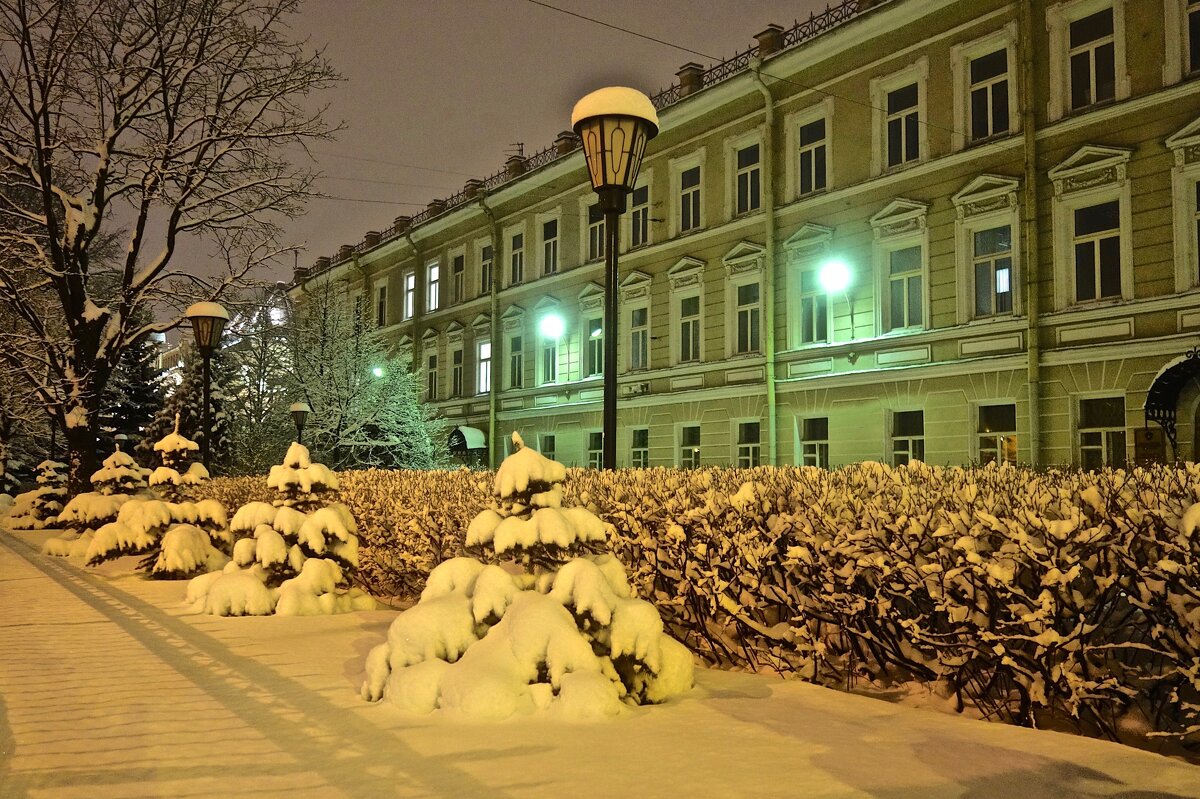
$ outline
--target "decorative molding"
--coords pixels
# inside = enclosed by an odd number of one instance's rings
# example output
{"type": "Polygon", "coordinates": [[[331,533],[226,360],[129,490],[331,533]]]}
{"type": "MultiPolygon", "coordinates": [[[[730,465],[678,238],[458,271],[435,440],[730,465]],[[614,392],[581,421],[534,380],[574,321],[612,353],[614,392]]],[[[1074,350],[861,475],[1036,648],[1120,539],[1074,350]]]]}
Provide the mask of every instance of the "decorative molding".
{"type": "Polygon", "coordinates": [[[951,198],[956,208],[957,218],[961,220],[1001,210],[1015,208],[1020,184],[1019,179],[988,174],[975,178],[951,198]]]}
{"type": "Polygon", "coordinates": [[[1132,338],[1134,334],[1134,323],[1132,317],[1105,322],[1057,328],[1056,337],[1059,345],[1105,339],[1132,338]]]}
{"type": "Polygon", "coordinates": [[[787,364],[788,378],[819,374],[829,373],[833,371],[833,358],[822,358],[820,359],[794,362],[787,364]]]}
{"type": "Polygon", "coordinates": [[[704,379],[702,375],[690,375],[692,376],[670,378],[670,389],[673,391],[686,389],[701,388],[704,384],[704,379]]]}
{"type": "Polygon", "coordinates": [[[1094,145],[1084,145],[1071,156],[1057,166],[1049,170],[1048,175],[1053,182],[1056,197],[1060,197],[1097,186],[1123,186],[1127,178],[1127,165],[1133,151],[1129,149],[1094,145]]]}
{"type": "Polygon", "coordinates": [[[788,238],[782,245],[792,258],[802,258],[810,255],[815,251],[827,248],[836,229],[813,223],[806,223],[788,238]]]}
{"type": "Polygon", "coordinates": [[[578,303],[581,311],[593,311],[599,309],[603,305],[604,299],[604,289],[596,283],[588,282],[578,294],[578,303]]]}
{"type": "Polygon", "coordinates": [[[725,375],[726,384],[738,383],[759,382],[764,381],[764,369],[760,366],[755,368],[728,370],[725,375]]]}
{"type": "Polygon", "coordinates": [[[688,256],[680,260],[668,270],[667,274],[670,281],[672,290],[676,290],[701,285],[706,262],[692,257],[688,256]]]}
{"type": "Polygon", "coordinates": [[[512,399],[502,399],[500,404],[501,410],[521,410],[524,406],[524,400],[521,398],[516,398],[512,399]]]}
{"type": "Polygon", "coordinates": [[[876,353],[876,362],[879,367],[931,362],[931,349],[929,345],[919,347],[885,351],[876,353]]]}
{"type": "Polygon", "coordinates": [[[1200,327],[1200,309],[1190,309],[1177,312],[1177,329],[1182,332],[1200,327]]]}
{"type": "Polygon", "coordinates": [[[722,259],[727,276],[759,272],[762,270],[765,248],[761,245],[746,241],[741,241],[730,250],[722,259]]]}
{"type": "Polygon", "coordinates": [[[869,219],[874,231],[874,239],[879,240],[925,230],[928,204],[916,201],[899,198],[889,203],[869,219]]]}
{"type": "Polygon", "coordinates": [[[625,277],[620,284],[620,297],[623,302],[628,302],[649,297],[652,281],[651,275],[635,270],[625,277]]]}
{"type": "Polygon", "coordinates": [[[525,310],[520,305],[513,305],[508,307],[501,317],[502,329],[506,333],[522,329],[524,325],[525,310]]]}
{"type": "Polygon", "coordinates": [[[486,314],[478,314],[472,321],[470,326],[473,330],[477,330],[482,327],[489,327],[491,321],[490,316],[486,314]]]}
{"type": "Polygon", "coordinates": [[[1004,353],[1021,350],[1023,346],[1023,337],[1021,333],[1016,333],[1008,335],[964,340],[959,342],[959,349],[960,357],[967,357],[993,353],[1004,353]]]}

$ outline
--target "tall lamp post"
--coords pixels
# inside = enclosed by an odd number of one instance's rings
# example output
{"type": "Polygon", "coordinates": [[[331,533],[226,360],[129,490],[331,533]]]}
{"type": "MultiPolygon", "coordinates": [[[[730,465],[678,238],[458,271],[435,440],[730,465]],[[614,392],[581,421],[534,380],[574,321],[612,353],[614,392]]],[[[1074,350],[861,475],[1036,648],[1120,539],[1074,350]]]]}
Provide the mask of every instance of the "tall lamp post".
{"type": "Polygon", "coordinates": [[[210,363],[213,352],[218,348],[225,323],[229,320],[228,312],[220,304],[213,302],[200,302],[190,306],[185,313],[192,325],[196,345],[202,357],[203,413],[202,462],[207,470],[210,466],[210,440],[212,436],[212,428],[210,416],[210,386],[211,382],[210,363]]]}
{"type": "Polygon", "coordinates": [[[605,218],[606,243],[605,247],[606,269],[604,328],[603,469],[616,469],[616,423],[618,322],[617,318],[619,215],[625,211],[627,195],[634,187],[647,142],[658,133],[658,118],[653,105],[643,93],[627,87],[606,87],[590,93],[577,102],[572,113],[572,126],[581,141],[592,185],[605,218]]]}
{"type": "Polygon", "coordinates": [[[290,407],[290,412],[295,424],[297,436],[296,440],[299,445],[303,443],[302,438],[303,430],[307,419],[312,410],[309,404],[303,400],[292,404],[290,407]]]}

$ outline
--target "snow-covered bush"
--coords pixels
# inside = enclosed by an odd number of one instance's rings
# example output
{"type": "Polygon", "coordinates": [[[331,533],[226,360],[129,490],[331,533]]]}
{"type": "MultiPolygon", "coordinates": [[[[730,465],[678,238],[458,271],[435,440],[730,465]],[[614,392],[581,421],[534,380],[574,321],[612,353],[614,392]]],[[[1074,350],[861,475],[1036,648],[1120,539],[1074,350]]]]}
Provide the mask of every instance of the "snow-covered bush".
{"type": "Polygon", "coordinates": [[[618,715],[624,701],[631,704],[661,702],[692,687],[692,654],[665,634],[656,607],[633,596],[622,565],[602,549],[610,527],[585,508],[562,508],[563,466],[526,447],[514,432],[514,451],[496,472],[493,489],[496,505],[480,512],[467,527],[467,550],[482,559],[463,557],[446,560],[432,571],[418,603],[394,620],[386,641],[370,652],[362,695],[371,702],[384,698],[417,713],[440,709],[496,719],[539,708],[577,718],[618,715]]]}
{"type": "Polygon", "coordinates": [[[12,505],[8,510],[8,518],[5,523],[14,529],[44,529],[56,525],[66,497],[67,465],[58,461],[47,459],[38,465],[37,487],[14,498],[12,505]]]}
{"type": "Polygon", "coordinates": [[[142,471],[129,455],[121,451],[118,445],[114,452],[103,461],[101,468],[92,474],[91,480],[94,491],[79,494],[69,500],[58,515],[56,524],[66,529],[58,538],[47,540],[42,548],[45,554],[64,556],[85,552],[95,531],[116,520],[118,512],[134,493],[146,488],[142,471]]]}
{"type": "Polygon", "coordinates": [[[210,477],[207,470],[200,462],[189,462],[189,454],[199,451],[199,444],[179,434],[180,415],[176,413],[174,430],[155,443],[153,447],[163,463],[149,475],[149,485],[165,499],[171,502],[179,502],[192,498],[196,493],[196,488],[210,477]]]}
{"type": "Polygon", "coordinates": [[[252,500],[238,509],[230,523],[230,535],[236,538],[232,546],[232,563],[219,575],[206,574],[196,578],[189,589],[189,599],[197,610],[218,615],[313,615],[374,608],[374,600],[360,589],[350,587],[350,580],[358,566],[359,550],[355,520],[344,504],[336,502],[337,476],[320,463],[312,463],[306,448],[293,442],[282,466],[273,466],[268,484],[278,492],[276,504],[252,500]]]}
{"type": "Polygon", "coordinates": [[[131,456],[121,450],[119,443],[113,453],[102,462],[101,468],[92,474],[90,479],[94,492],[105,495],[120,494],[133,494],[147,486],[144,472],[131,456]]]}

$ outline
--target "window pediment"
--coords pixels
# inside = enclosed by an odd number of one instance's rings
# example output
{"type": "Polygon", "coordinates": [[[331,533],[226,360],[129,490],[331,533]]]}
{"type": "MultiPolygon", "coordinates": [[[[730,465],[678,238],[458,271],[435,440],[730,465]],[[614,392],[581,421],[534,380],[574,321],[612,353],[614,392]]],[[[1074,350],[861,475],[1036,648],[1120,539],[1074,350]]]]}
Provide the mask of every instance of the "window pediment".
{"type": "Polygon", "coordinates": [[[476,329],[489,326],[491,320],[489,315],[485,314],[479,314],[471,321],[471,328],[476,329]]]}
{"type": "Polygon", "coordinates": [[[1124,185],[1126,178],[1126,167],[1133,150],[1096,145],[1085,145],[1060,164],[1049,170],[1048,174],[1053,182],[1056,196],[1061,196],[1097,186],[1108,185],[1124,185]]]}
{"type": "Polygon", "coordinates": [[[431,342],[435,342],[438,336],[438,330],[431,328],[426,328],[420,337],[424,346],[428,346],[431,342]]]}
{"type": "Polygon", "coordinates": [[[1176,133],[1166,139],[1165,145],[1174,152],[1175,166],[1180,167],[1191,164],[1200,163],[1200,117],[1176,133]]]}
{"type": "Polygon", "coordinates": [[[806,223],[783,243],[784,249],[794,256],[806,254],[811,251],[826,247],[831,240],[834,232],[834,228],[811,223],[806,223]]]}
{"type": "Polygon", "coordinates": [[[680,260],[668,270],[668,277],[671,282],[672,290],[701,285],[706,262],[687,255],[680,260]]]}
{"type": "Polygon", "coordinates": [[[874,231],[874,236],[877,240],[921,231],[925,229],[928,204],[898,197],[870,218],[870,222],[874,231]]]}
{"type": "Polygon", "coordinates": [[[955,205],[958,218],[963,219],[994,211],[1015,207],[1017,203],[1017,194],[1020,184],[1018,179],[988,174],[979,176],[970,182],[951,198],[955,205]]]}
{"type": "Polygon", "coordinates": [[[644,298],[649,295],[652,282],[652,277],[648,274],[635,270],[625,277],[620,284],[620,294],[623,301],[627,301],[644,298]]]}
{"type": "Polygon", "coordinates": [[[599,284],[592,282],[588,282],[578,294],[578,303],[581,310],[586,311],[590,311],[598,309],[603,305],[604,297],[604,289],[599,284]]]}
{"type": "Polygon", "coordinates": [[[523,326],[525,313],[524,309],[518,305],[513,305],[505,310],[501,317],[502,326],[504,331],[508,332],[519,329],[523,326]]]}
{"type": "Polygon", "coordinates": [[[740,274],[753,271],[761,271],[765,248],[761,245],[746,241],[742,241],[733,247],[722,259],[727,275],[740,274]]]}
{"type": "Polygon", "coordinates": [[[462,342],[464,329],[461,323],[454,321],[447,326],[446,333],[448,344],[457,344],[462,342]]]}

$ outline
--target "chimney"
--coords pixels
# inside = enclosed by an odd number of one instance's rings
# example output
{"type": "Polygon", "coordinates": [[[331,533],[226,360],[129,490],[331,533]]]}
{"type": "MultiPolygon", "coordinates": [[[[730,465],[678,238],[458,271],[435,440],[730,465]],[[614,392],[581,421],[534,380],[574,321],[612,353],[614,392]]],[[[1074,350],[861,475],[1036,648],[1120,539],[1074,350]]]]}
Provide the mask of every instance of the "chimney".
{"type": "Polygon", "coordinates": [[[293,272],[293,284],[299,284],[304,282],[309,277],[310,271],[310,267],[301,267],[297,266],[293,272]]]}
{"type": "Polygon", "coordinates": [[[698,91],[703,88],[703,78],[704,68],[702,65],[692,62],[688,62],[679,69],[676,73],[680,87],[680,97],[685,97],[698,91]]]}
{"type": "Polygon", "coordinates": [[[366,248],[372,248],[378,246],[381,240],[381,233],[378,231],[368,231],[364,237],[364,244],[366,248]]]}
{"type": "Polygon", "coordinates": [[[445,210],[446,206],[445,200],[441,199],[435,199],[428,202],[427,209],[430,217],[435,216],[441,213],[445,210]]]}
{"type": "Polygon", "coordinates": [[[766,29],[755,35],[758,44],[759,50],[758,54],[760,58],[765,58],[780,51],[783,46],[783,35],[784,29],[780,26],[776,24],[769,24],[766,29]]]}
{"type": "Polygon", "coordinates": [[[320,272],[329,268],[331,264],[331,259],[327,256],[317,257],[312,268],[313,272],[320,272]]]}
{"type": "Polygon", "coordinates": [[[350,244],[344,244],[339,247],[337,254],[337,262],[340,262],[348,260],[352,257],[354,250],[354,246],[350,244]]]}
{"type": "Polygon", "coordinates": [[[483,187],[483,181],[478,179],[472,178],[467,181],[464,187],[464,195],[469,199],[475,198],[483,187]]]}
{"type": "Polygon", "coordinates": [[[505,162],[505,171],[507,179],[513,179],[523,174],[526,170],[525,160],[522,156],[514,155],[507,158],[505,162]]]}
{"type": "Polygon", "coordinates": [[[402,234],[409,229],[411,222],[411,216],[399,216],[394,219],[393,230],[396,235],[402,234]]]}
{"type": "Polygon", "coordinates": [[[577,148],[578,144],[577,136],[571,131],[561,131],[558,135],[554,142],[556,155],[561,156],[568,154],[577,148]]]}

